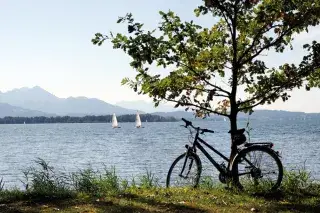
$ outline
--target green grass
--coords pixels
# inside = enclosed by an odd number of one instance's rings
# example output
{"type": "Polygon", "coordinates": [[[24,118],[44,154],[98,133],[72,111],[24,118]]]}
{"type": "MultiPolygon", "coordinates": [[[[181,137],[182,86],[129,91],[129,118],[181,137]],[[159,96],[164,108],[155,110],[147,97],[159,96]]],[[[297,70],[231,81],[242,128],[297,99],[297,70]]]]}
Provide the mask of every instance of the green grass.
{"type": "Polygon", "coordinates": [[[52,199],[49,200],[39,199],[34,195],[18,191],[5,191],[1,193],[1,202],[0,211],[11,212],[56,212],[58,208],[60,212],[250,212],[252,208],[260,212],[320,212],[320,198],[318,194],[301,197],[297,200],[284,197],[264,197],[243,193],[239,193],[221,188],[207,189],[168,189],[157,187],[152,188],[130,187],[120,193],[111,195],[92,196],[91,194],[79,192],[68,198],[52,199]],[[6,202],[2,201],[5,197],[6,202]]]}
{"type": "Polygon", "coordinates": [[[248,192],[240,192],[231,188],[227,189],[224,185],[218,184],[209,177],[203,177],[199,188],[195,189],[181,188],[173,188],[167,189],[160,186],[158,178],[148,170],[145,175],[133,179],[129,182],[118,177],[114,168],[106,169],[102,171],[96,171],[90,168],[70,174],[61,173],[56,171],[43,160],[39,159],[36,162],[38,166],[29,168],[24,172],[26,190],[11,189],[9,190],[3,186],[3,181],[1,181],[0,196],[0,212],[65,212],[69,213],[78,212],[250,212],[254,211],[263,212],[320,212],[320,184],[312,180],[310,174],[304,170],[290,171],[286,171],[282,185],[279,191],[271,193],[265,192],[264,193],[252,191],[248,192]]]}

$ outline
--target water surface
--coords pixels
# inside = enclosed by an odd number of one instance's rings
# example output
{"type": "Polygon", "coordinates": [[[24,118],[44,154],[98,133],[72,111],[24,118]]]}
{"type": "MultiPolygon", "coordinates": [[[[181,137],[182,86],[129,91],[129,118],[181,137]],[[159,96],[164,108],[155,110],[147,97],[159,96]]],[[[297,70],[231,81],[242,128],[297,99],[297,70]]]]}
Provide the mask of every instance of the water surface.
{"type": "MultiPolygon", "coordinates": [[[[117,173],[124,178],[130,178],[137,175],[145,174],[146,170],[152,171],[163,182],[171,164],[176,157],[185,151],[184,145],[188,143],[188,130],[180,126],[183,122],[153,123],[149,122],[142,125],[146,128],[136,129],[133,123],[121,123],[121,128],[112,129],[110,123],[102,124],[38,124],[16,125],[0,125],[0,141],[1,145],[0,164],[0,177],[3,177],[7,187],[12,186],[22,187],[23,171],[28,167],[34,165],[34,160],[38,157],[42,158],[58,170],[72,172],[86,168],[90,165],[98,170],[104,167],[116,166],[117,173]]],[[[320,179],[320,120],[275,120],[263,121],[251,120],[251,140],[259,142],[266,141],[272,141],[275,145],[275,149],[282,153],[282,160],[285,168],[301,167],[305,165],[306,169],[310,171],[315,178],[320,179]]],[[[225,155],[229,155],[230,147],[229,129],[228,122],[220,121],[194,121],[195,125],[215,130],[215,134],[207,133],[203,138],[225,155]]],[[[207,160],[201,154],[201,158],[206,170],[205,174],[217,176],[216,170],[209,165],[207,160]]],[[[240,122],[239,127],[245,127],[245,122],[240,122]]],[[[223,161],[216,157],[219,163],[223,161]]]]}

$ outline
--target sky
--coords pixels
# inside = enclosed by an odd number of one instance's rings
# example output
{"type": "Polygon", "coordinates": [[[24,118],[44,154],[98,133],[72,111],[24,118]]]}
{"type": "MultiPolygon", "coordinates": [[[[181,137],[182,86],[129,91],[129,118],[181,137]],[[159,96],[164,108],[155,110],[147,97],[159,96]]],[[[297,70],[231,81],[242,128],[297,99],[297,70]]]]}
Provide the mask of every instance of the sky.
{"type": "MultiPolygon", "coordinates": [[[[57,0],[53,1],[35,0],[0,0],[0,91],[5,92],[15,88],[39,86],[61,98],[81,96],[100,99],[113,104],[122,101],[140,100],[151,101],[148,97],[138,95],[129,88],[120,84],[122,77],[134,77],[135,73],[129,65],[130,60],[128,56],[120,50],[114,50],[111,44],[106,42],[100,47],[93,45],[91,40],[96,32],[107,33],[108,31],[126,33],[126,26],[116,23],[118,16],[124,16],[127,12],[132,12],[136,20],[145,23],[146,29],[152,29],[156,27],[160,20],[159,10],[166,11],[170,9],[174,11],[185,20],[194,20],[193,9],[201,4],[201,0],[163,0],[159,1],[141,0],[129,0],[115,1],[97,0],[57,0]]],[[[304,90],[293,90],[291,99],[287,102],[278,101],[271,105],[260,107],[266,109],[277,109],[293,111],[320,112],[320,89],[312,89],[309,93],[304,90]]],[[[292,63],[300,61],[303,55],[301,48],[304,43],[314,40],[318,40],[320,36],[320,27],[310,29],[309,33],[298,35],[294,43],[295,50],[287,54],[280,55],[273,53],[264,56],[268,66],[276,66],[286,61],[292,63]]],[[[195,20],[205,26],[210,26],[214,21],[211,16],[195,20]]]]}

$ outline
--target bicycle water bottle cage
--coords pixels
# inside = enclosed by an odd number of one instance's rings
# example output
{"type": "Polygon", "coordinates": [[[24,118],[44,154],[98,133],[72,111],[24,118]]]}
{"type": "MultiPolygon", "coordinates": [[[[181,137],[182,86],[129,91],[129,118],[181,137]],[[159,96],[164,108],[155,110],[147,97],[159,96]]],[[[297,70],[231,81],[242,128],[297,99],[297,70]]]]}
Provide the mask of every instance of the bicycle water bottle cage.
{"type": "Polygon", "coordinates": [[[232,134],[233,142],[235,144],[238,146],[246,142],[246,136],[244,135],[245,129],[243,128],[244,129],[239,129],[235,131],[231,131],[231,129],[228,133],[232,134]]]}

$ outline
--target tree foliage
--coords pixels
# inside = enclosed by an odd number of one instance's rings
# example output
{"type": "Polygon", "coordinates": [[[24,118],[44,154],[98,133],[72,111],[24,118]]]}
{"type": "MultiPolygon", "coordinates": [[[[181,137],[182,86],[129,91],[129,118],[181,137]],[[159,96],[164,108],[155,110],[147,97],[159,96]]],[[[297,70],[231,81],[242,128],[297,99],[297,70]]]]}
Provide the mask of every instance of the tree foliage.
{"type": "Polygon", "coordinates": [[[209,29],[198,25],[193,21],[183,21],[172,11],[165,12],[159,11],[162,20],[157,28],[151,31],[145,30],[142,23],[136,22],[131,13],[118,19],[118,23],[126,23],[128,28],[128,34],[116,34],[104,35],[97,32],[92,40],[93,44],[101,45],[105,40],[111,40],[114,49],[120,49],[130,56],[132,60],[130,64],[137,72],[135,79],[124,78],[121,84],[127,84],[140,94],[146,94],[153,98],[156,106],[162,101],[176,102],[176,107],[181,106],[195,110],[200,117],[213,113],[229,117],[231,122],[231,129],[237,129],[236,120],[238,111],[251,112],[256,105],[269,104],[280,98],[285,102],[290,96],[288,92],[295,88],[305,87],[308,91],[311,87],[320,87],[320,44],[315,41],[305,41],[310,43],[303,46],[307,53],[300,61],[294,64],[283,63],[280,67],[267,67],[265,63],[259,56],[271,50],[281,54],[286,50],[293,49],[292,42],[295,35],[308,30],[312,26],[318,26],[320,17],[320,0],[207,0],[194,10],[195,16],[212,16],[218,18],[209,29]],[[151,72],[155,65],[171,71],[168,75],[151,72]],[[238,96],[241,89],[245,96],[238,96]]]}

